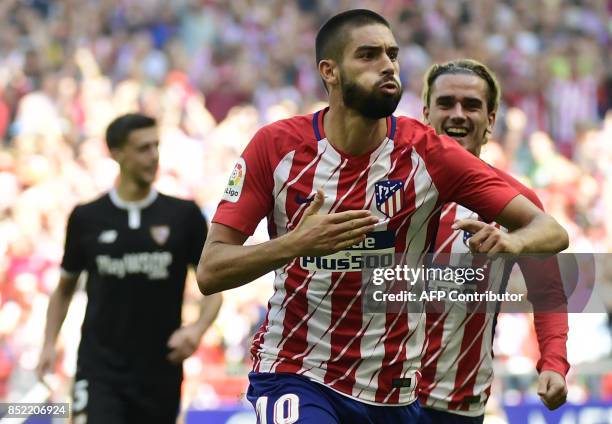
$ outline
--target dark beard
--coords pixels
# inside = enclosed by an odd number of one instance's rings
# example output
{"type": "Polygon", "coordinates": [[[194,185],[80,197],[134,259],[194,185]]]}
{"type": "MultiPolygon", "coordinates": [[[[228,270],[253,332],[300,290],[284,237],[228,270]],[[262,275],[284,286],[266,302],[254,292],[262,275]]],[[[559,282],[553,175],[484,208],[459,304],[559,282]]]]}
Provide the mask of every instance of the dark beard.
{"type": "Polygon", "coordinates": [[[341,87],[344,104],[349,108],[356,110],[366,118],[375,120],[389,116],[395,111],[403,93],[403,86],[393,95],[389,95],[374,92],[375,89],[368,91],[352,81],[347,81],[342,74],[341,87]]]}

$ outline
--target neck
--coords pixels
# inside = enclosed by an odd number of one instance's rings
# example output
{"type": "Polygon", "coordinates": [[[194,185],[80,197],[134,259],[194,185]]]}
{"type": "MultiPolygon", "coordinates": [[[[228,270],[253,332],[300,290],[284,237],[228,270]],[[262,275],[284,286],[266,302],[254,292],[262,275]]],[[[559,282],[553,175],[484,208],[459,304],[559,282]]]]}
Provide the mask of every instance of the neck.
{"type": "Polygon", "coordinates": [[[374,120],[365,118],[356,111],[347,108],[342,104],[335,106],[330,103],[330,108],[324,117],[324,127],[326,136],[329,142],[338,150],[349,155],[358,156],[373,150],[385,139],[387,132],[387,127],[386,118],[376,119],[374,120]]]}
{"type": "Polygon", "coordinates": [[[128,202],[133,202],[142,200],[148,196],[151,190],[151,185],[149,184],[143,185],[139,184],[132,180],[120,176],[118,182],[116,186],[116,190],[118,195],[123,201],[128,202]]]}

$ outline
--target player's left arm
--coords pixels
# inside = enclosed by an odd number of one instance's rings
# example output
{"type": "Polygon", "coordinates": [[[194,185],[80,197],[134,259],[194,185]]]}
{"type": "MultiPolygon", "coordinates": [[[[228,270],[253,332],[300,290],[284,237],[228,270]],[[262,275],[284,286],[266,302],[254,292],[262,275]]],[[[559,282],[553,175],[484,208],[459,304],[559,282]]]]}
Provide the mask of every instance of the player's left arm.
{"type": "Polygon", "coordinates": [[[536,367],[539,374],[538,379],[538,393],[542,402],[548,409],[553,410],[564,404],[567,396],[567,388],[565,377],[570,367],[567,357],[567,350],[566,346],[568,335],[567,299],[563,288],[563,284],[557,256],[551,256],[546,258],[537,258],[533,257],[519,258],[518,263],[525,280],[528,299],[532,303],[534,312],[534,324],[540,355],[536,367]]]}
{"type": "Polygon", "coordinates": [[[470,249],[475,252],[492,254],[501,253],[556,253],[568,247],[568,234],[553,218],[542,211],[499,176],[492,168],[470,153],[449,137],[436,135],[433,130],[428,130],[423,136],[423,141],[416,148],[427,160],[427,170],[440,194],[440,203],[454,201],[477,213],[488,222],[493,220],[508,229],[508,234],[487,223],[474,220],[460,220],[453,225],[453,229],[462,229],[474,234],[470,239],[470,249]]]}
{"type": "MultiPolygon", "coordinates": [[[[200,303],[200,313],[198,319],[194,323],[183,326],[174,331],[170,337],[167,344],[171,351],[167,358],[172,362],[179,363],[193,354],[197,349],[200,343],[202,337],[210,327],[216,318],[222,305],[223,300],[221,292],[203,297],[200,303]]],[[[190,238],[189,253],[191,260],[191,265],[195,268],[198,262],[200,253],[202,249],[208,233],[208,228],[205,217],[195,203],[191,207],[188,221],[190,238]]]]}
{"type": "Polygon", "coordinates": [[[494,220],[499,224],[508,229],[507,233],[490,224],[470,219],[459,220],[453,225],[453,229],[462,229],[474,234],[469,241],[470,248],[473,252],[490,254],[503,253],[519,254],[538,253],[556,253],[567,248],[569,242],[567,233],[557,222],[554,218],[538,209],[535,205],[524,196],[519,194],[511,200],[494,220]]]}

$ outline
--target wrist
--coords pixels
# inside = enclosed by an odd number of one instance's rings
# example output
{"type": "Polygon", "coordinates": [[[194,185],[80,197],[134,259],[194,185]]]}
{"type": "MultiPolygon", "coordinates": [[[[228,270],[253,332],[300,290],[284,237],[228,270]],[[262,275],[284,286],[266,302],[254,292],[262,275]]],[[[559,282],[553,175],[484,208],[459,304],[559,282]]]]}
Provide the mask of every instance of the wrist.
{"type": "Polygon", "coordinates": [[[55,349],[55,341],[44,341],[43,344],[43,348],[44,350],[55,349]]]}
{"type": "Polygon", "coordinates": [[[299,241],[295,239],[293,232],[291,231],[277,238],[276,240],[278,244],[278,257],[282,259],[284,262],[288,262],[292,260],[297,257],[302,256],[299,247],[299,241]]]}
{"type": "Polygon", "coordinates": [[[194,325],[194,330],[197,336],[201,339],[203,336],[206,330],[206,328],[205,323],[197,321],[194,325]]]}
{"type": "Polygon", "coordinates": [[[528,253],[524,251],[527,245],[525,241],[520,233],[515,233],[514,235],[513,233],[514,239],[514,254],[519,254],[528,253]]]}

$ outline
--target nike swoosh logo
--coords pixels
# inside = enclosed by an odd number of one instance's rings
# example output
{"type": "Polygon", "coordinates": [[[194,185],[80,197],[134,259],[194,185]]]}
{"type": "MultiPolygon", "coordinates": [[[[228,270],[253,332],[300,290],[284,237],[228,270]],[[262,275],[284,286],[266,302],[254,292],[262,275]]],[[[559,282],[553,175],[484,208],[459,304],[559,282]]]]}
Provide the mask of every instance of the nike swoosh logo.
{"type": "Polygon", "coordinates": [[[298,193],[298,194],[295,195],[295,199],[294,199],[297,204],[304,204],[312,202],[314,199],[314,195],[313,195],[306,197],[305,197],[298,193]]]}

